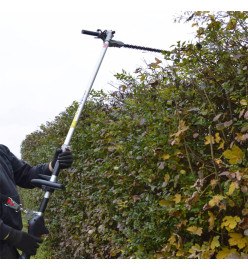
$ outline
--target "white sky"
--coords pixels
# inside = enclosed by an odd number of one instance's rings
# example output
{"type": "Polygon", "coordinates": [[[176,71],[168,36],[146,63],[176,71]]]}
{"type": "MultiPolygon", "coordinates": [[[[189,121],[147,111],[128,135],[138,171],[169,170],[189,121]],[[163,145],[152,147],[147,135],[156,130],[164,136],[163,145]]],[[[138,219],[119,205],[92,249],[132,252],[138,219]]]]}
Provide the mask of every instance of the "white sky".
{"type": "MultiPolygon", "coordinates": [[[[87,85],[102,49],[102,41],[80,33],[82,29],[94,31],[99,30],[116,30],[114,38],[125,43],[162,49],[167,49],[178,41],[183,41],[192,39],[194,29],[187,25],[173,23],[173,15],[178,14],[182,10],[194,10],[194,6],[185,1],[172,3],[168,6],[166,0],[142,1],[128,0],[124,1],[110,0],[103,1],[49,0],[38,1],[32,0],[11,0],[6,1],[0,0],[0,94],[0,143],[8,146],[13,153],[20,158],[20,145],[27,135],[38,129],[40,125],[52,120],[75,100],[80,100],[87,85]]],[[[102,89],[111,89],[109,82],[115,81],[114,75],[123,69],[132,73],[136,68],[144,64],[144,60],[150,62],[156,57],[161,58],[161,54],[149,53],[144,53],[140,51],[121,48],[109,48],[104,59],[93,88],[97,90],[102,89]]]]}

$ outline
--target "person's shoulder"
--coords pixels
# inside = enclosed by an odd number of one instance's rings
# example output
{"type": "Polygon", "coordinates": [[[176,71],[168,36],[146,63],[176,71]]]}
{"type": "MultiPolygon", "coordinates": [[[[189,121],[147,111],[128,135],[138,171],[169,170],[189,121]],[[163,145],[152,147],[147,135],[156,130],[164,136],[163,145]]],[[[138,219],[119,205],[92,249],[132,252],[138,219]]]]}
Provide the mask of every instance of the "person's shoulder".
{"type": "Polygon", "coordinates": [[[8,147],[2,144],[0,144],[0,150],[1,150],[5,152],[9,152],[9,151],[8,147]]]}

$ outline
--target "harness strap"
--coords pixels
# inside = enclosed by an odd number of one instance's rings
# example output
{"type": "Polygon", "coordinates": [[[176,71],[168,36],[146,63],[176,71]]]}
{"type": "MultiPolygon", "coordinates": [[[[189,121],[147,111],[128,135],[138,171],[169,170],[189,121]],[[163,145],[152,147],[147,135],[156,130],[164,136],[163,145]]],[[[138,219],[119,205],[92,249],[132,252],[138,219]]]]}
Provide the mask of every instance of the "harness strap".
{"type": "Polygon", "coordinates": [[[6,203],[8,199],[8,196],[5,195],[0,193],[0,202],[2,203],[6,203]]]}

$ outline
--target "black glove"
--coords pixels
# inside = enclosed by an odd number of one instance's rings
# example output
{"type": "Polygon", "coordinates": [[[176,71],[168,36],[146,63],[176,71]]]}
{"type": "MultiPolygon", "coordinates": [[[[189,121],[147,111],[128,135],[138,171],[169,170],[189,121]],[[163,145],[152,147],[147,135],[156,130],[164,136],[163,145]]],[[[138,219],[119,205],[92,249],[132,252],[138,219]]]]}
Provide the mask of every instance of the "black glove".
{"type": "Polygon", "coordinates": [[[59,161],[60,169],[63,169],[68,168],[72,165],[73,159],[72,153],[69,151],[62,152],[62,149],[57,149],[55,152],[53,159],[51,163],[52,168],[54,168],[55,164],[57,160],[59,161]]]}
{"type": "Polygon", "coordinates": [[[38,243],[42,243],[43,241],[42,239],[31,235],[25,232],[12,229],[9,234],[9,235],[5,241],[10,245],[13,246],[18,249],[31,256],[31,255],[35,255],[39,245],[38,243]]]}

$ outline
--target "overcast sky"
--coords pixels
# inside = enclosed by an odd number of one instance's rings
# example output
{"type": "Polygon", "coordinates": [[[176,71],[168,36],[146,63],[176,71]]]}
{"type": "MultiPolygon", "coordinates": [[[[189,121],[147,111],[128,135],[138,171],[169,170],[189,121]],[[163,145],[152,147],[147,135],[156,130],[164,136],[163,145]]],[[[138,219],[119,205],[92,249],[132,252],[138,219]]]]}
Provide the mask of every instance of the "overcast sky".
{"type": "MultiPolygon", "coordinates": [[[[0,143],[9,147],[12,152],[20,158],[20,146],[26,135],[39,129],[40,125],[52,120],[75,100],[80,101],[102,49],[102,41],[80,33],[82,29],[94,31],[99,30],[116,30],[114,38],[128,44],[132,44],[162,49],[167,49],[178,41],[192,40],[194,28],[184,24],[177,24],[173,22],[174,15],[179,14],[181,10],[190,10],[191,6],[183,6],[180,2],[172,3],[171,7],[167,6],[166,1],[159,0],[151,1],[103,1],[49,0],[37,1],[33,0],[11,1],[0,1],[0,35],[1,39],[0,48],[0,87],[1,91],[0,120],[1,127],[0,138],[0,143]]],[[[114,74],[123,69],[132,73],[137,67],[144,65],[144,61],[152,61],[155,57],[162,58],[161,54],[149,53],[122,48],[109,48],[104,59],[93,88],[97,90],[102,89],[111,89],[110,82],[115,82],[114,74]]]]}

